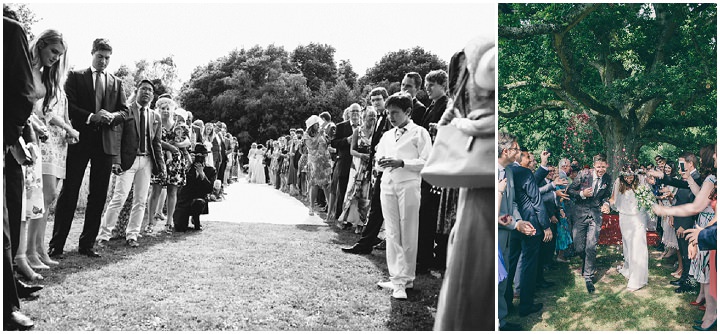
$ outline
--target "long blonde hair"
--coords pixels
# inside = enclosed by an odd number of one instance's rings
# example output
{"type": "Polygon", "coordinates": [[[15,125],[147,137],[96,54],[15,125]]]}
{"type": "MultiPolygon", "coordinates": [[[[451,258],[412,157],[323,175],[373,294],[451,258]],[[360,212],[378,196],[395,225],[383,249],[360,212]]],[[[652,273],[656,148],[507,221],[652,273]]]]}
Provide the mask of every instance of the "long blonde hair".
{"type": "Polygon", "coordinates": [[[33,68],[37,67],[40,63],[40,53],[41,49],[53,44],[59,43],[63,45],[65,51],[57,62],[51,66],[43,68],[42,78],[42,82],[46,88],[46,92],[43,103],[43,111],[45,111],[51,100],[57,98],[62,89],[65,77],[67,62],[67,45],[62,35],[59,31],[53,29],[49,29],[44,31],[35,39],[30,43],[30,50],[33,68]]]}

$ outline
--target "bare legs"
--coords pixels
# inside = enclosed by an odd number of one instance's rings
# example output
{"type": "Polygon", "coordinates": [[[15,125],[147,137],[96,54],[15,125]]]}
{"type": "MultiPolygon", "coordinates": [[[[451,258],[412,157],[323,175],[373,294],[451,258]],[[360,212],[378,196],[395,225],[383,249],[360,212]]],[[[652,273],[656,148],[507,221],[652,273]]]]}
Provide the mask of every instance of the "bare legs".
{"type": "Polygon", "coordinates": [[[44,213],[43,218],[33,219],[28,226],[27,253],[28,262],[31,267],[35,269],[48,269],[48,265],[55,265],[60,264],[56,261],[50,259],[44,246],[47,223],[51,205],[55,200],[57,196],[57,186],[60,180],[53,175],[43,174],[43,186],[44,208],[44,213]]]}
{"type": "Polygon", "coordinates": [[[158,204],[160,199],[160,195],[163,189],[162,185],[158,184],[152,184],[151,192],[149,197],[148,208],[147,223],[141,228],[141,232],[146,230],[145,226],[149,227],[153,225],[154,218],[157,211],[158,204]]]}
{"type": "Polygon", "coordinates": [[[175,209],[177,198],[177,191],[178,187],[173,185],[167,185],[167,216],[166,225],[168,229],[172,231],[173,225],[173,216],[175,209]]]}

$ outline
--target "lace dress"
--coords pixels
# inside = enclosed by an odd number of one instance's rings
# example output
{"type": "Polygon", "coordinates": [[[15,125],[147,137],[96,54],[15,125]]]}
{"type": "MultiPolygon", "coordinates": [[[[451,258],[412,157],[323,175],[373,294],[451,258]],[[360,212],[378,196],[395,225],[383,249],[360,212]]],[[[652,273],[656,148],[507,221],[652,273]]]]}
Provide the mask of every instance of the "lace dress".
{"type": "Polygon", "coordinates": [[[622,236],[624,263],[619,272],[628,279],[627,288],[633,290],[641,288],[648,284],[648,254],[646,230],[647,226],[647,222],[646,215],[638,209],[638,202],[633,189],[627,189],[623,194],[619,190],[619,178],[615,183],[613,193],[614,191],[615,204],[616,208],[619,213],[619,223],[622,236]]]}
{"type": "MultiPolygon", "coordinates": [[[[674,228],[670,225],[670,221],[672,218],[672,216],[666,216],[661,218],[661,225],[664,232],[661,240],[665,247],[671,249],[679,249],[677,237],[674,232],[674,228]]],[[[672,206],[675,202],[675,198],[670,199],[666,198],[661,200],[659,204],[668,207],[672,206]]],[[[677,188],[669,186],[668,187],[674,196],[677,193],[677,188]]]]}

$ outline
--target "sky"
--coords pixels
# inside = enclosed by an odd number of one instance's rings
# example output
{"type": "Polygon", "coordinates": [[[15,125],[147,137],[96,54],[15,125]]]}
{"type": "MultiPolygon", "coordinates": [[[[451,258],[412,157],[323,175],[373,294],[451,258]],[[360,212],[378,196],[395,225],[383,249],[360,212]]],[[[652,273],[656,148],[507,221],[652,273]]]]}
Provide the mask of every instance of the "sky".
{"type": "Polygon", "coordinates": [[[355,72],[361,76],[387,53],[419,46],[448,62],[454,52],[458,51],[475,36],[482,34],[497,35],[497,5],[476,3],[402,3],[386,4],[378,2],[352,3],[241,3],[228,2],[211,4],[185,3],[27,3],[28,8],[33,11],[39,21],[32,26],[35,35],[50,27],[59,30],[67,40],[69,65],[76,68],[89,67],[91,60],[90,50],[94,39],[100,37],[108,38],[113,46],[113,54],[108,69],[112,72],[124,64],[133,68],[136,61],[143,59],[154,60],[173,55],[178,68],[180,81],[187,81],[194,69],[226,55],[234,49],[249,48],[255,45],[265,47],[271,44],[283,46],[289,53],[298,46],[314,42],[332,45],[336,49],[335,60],[349,59],[355,72]]]}

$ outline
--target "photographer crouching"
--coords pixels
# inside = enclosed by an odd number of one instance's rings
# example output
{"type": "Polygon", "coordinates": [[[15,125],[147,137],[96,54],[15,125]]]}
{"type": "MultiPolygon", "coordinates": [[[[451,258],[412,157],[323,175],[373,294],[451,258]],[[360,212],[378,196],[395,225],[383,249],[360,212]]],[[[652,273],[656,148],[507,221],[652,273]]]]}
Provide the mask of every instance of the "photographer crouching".
{"type": "Polygon", "coordinates": [[[201,230],[200,220],[199,215],[208,213],[207,195],[213,191],[213,184],[216,178],[216,171],[214,167],[206,166],[205,160],[207,156],[208,152],[206,148],[203,144],[197,144],[193,152],[194,156],[194,162],[189,168],[186,174],[186,185],[179,189],[176,207],[173,217],[176,232],[183,232],[187,231],[190,217],[192,217],[192,221],[195,230],[201,230]]]}

